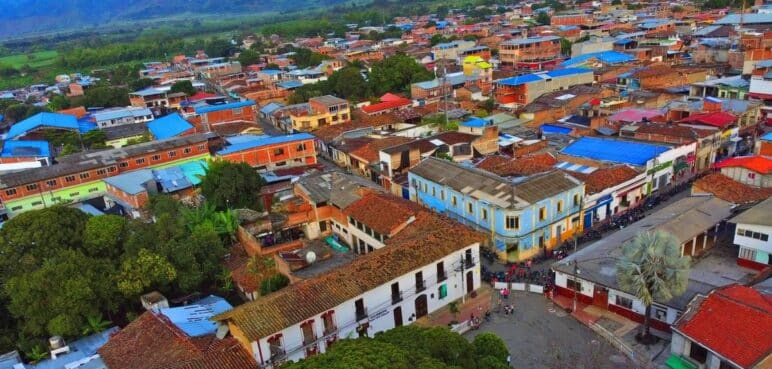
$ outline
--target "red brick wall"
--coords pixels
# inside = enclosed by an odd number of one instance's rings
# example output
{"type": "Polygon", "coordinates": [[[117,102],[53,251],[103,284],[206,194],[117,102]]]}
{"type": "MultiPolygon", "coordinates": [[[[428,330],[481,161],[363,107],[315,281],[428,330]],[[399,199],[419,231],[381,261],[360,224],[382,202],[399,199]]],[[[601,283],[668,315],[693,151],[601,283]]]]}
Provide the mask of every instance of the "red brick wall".
{"type": "Polygon", "coordinates": [[[224,159],[233,162],[243,162],[248,164],[253,167],[257,167],[283,161],[291,161],[298,158],[304,158],[305,165],[312,164],[316,164],[316,153],[313,139],[309,139],[258,147],[238,152],[225,155],[219,155],[224,159]],[[274,154],[276,149],[282,149],[283,153],[279,155],[274,154]],[[305,144],[305,150],[298,150],[299,144],[305,144]]]}
{"type": "Polygon", "coordinates": [[[138,194],[134,195],[129,194],[108,184],[107,183],[106,187],[109,194],[130,205],[135,209],[142,208],[149,201],[149,196],[147,192],[142,192],[138,194]]]}
{"type": "Polygon", "coordinates": [[[254,106],[242,107],[240,113],[238,113],[238,109],[228,109],[201,114],[206,117],[206,120],[209,125],[213,125],[219,123],[238,121],[245,121],[256,122],[255,107],[254,106]]]}

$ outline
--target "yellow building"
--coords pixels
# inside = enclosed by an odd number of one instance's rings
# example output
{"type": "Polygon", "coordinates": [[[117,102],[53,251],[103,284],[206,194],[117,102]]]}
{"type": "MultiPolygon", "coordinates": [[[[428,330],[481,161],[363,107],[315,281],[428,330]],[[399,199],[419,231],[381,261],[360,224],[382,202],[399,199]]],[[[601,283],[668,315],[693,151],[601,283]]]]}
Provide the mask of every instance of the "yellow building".
{"type": "Polygon", "coordinates": [[[476,75],[480,77],[483,81],[488,81],[492,80],[492,76],[493,66],[488,62],[481,57],[477,55],[471,55],[463,58],[463,71],[465,75],[470,76],[476,75]]]}
{"type": "Polygon", "coordinates": [[[328,95],[309,99],[308,108],[300,110],[295,110],[290,113],[290,117],[292,124],[292,128],[296,131],[311,131],[327,125],[333,125],[347,122],[351,120],[351,115],[349,103],[345,100],[331,95],[328,95]]]}

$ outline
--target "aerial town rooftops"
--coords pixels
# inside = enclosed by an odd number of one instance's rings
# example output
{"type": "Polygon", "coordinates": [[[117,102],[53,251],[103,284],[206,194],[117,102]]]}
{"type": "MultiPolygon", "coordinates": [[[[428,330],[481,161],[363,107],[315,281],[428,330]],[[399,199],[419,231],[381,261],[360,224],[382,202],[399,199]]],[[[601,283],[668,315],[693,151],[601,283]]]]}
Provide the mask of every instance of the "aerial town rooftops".
{"type": "Polygon", "coordinates": [[[44,112],[42,112],[12,125],[5,139],[13,139],[24,135],[36,129],[48,128],[74,130],[79,130],[80,127],[76,118],[73,115],[44,112]]]}
{"type": "Polygon", "coordinates": [[[233,109],[243,108],[256,105],[255,101],[249,100],[245,100],[247,101],[242,101],[223,104],[209,105],[201,107],[197,107],[195,110],[197,114],[204,114],[219,111],[233,109]]]}
{"type": "Polygon", "coordinates": [[[559,40],[561,38],[557,36],[544,36],[542,37],[535,37],[519,39],[515,39],[509,40],[502,42],[502,45],[512,45],[510,46],[524,45],[537,43],[549,41],[559,40]]]}
{"type": "Polygon", "coordinates": [[[561,153],[568,155],[579,157],[583,157],[595,160],[629,164],[639,166],[645,166],[648,161],[669,150],[668,146],[621,140],[590,137],[582,137],[563,149],[561,153]]]}
{"type": "Polygon", "coordinates": [[[582,68],[566,68],[564,69],[554,70],[547,72],[543,72],[512,77],[500,80],[496,83],[507,86],[516,86],[550,79],[583,74],[589,73],[592,74],[593,70],[582,68]]]}
{"type": "Polygon", "coordinates": [[[717,197],[735,204],[741,205],[758,202],[768,198],[772,195],[772,188],[761,188],[755,187],[738,182],[720,173],[712,173],[696,180],[693,184],[692,193],[697,194],[711,194],[717,197]]]}
{"type": "Polygon", "coordinates": [[[729,158],[715,164],[714,168],[740,167],[757,172],[757,173],[766,174],[772,173],[772,159],[761,155],[755,155],[751,156],[746,156],[729,158]]]}

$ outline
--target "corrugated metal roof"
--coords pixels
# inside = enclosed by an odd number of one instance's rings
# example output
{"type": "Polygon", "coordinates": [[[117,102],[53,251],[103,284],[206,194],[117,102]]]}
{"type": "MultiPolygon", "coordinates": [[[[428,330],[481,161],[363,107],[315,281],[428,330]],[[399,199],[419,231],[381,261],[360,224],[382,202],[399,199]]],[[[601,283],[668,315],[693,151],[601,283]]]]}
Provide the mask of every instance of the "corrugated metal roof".
{"type": "Polygon", "coordinates": [[[217,323],[209,319],[216,315],[230,310],[233,308],[228,302],[221,298],[214,296],[210,296],[205,299],[191,305],[161,309],[160,313],[167,317],[172,323],[188,335],[192,337],[197,337],[215,333],[217,329],[217,323]]]}
{"type": "Polygon", "coordinates": [[[204,106],[205,107],[196,108],[196,113],[201,114],[218,111],[230,109],[234,109],[246,107],[256,105],[255,101],[249,100],[245,100],[247,101],[242,101],[224,104],[204,106]]]}
{"type": "Polygon", "coordinates": [[[645,143],[619,140],[590,137],[582,137],[563,149],[561,153],[568,155],[604,161],[630,164],[640,166],[646,165],[648,161],[669,150],[669,147],[645,143]]]}
{"type": "Polygon", "coordinates": [[[193,128],[193,125],[188,122],[177,113],[171,114],[147,123],[147,127],[153,136],[157,139],[161,140],[177,136],[193,128]]]}
{"type": "Polygon", "coordinates": [[[16,138],[36,129],[43,128],[52,128],[78,130],[79,128],[78,121],[74,116],[70,115],[45,112],[42,112],[19,122],[15,124],[11,127],[7,136],[8,139],[16,138]]]}
{"type": "Polygon", "coordinates": [[[23,141],[6,141],[2,143],[2,150],[0,153],[0,157],[4,157],[8,158],[15,157],[50,157],[50,147],[48,141],[23,141]]]}
{"type": "Polygon", "coordinates": [[[267,136],[245,135],[241,135],[225,138],[231,145],[217,152],[220,155],[224,155],[263,146],[283,143],[304,140],[315,139],[315,136],[307,133],[299,133],[281,136],[267,136]]]}
{"type": "Polygon", "coordinates": [[[600,52],[596,52],[584,54],[578,56],[565,61],[560,64],[563,66],[568,66],[581,64],[592,59],[596,59],[603,63],[611,64],[626,63],[635,60],[636,58],[630,55],[616,51],[604,51],[600,52]]]}

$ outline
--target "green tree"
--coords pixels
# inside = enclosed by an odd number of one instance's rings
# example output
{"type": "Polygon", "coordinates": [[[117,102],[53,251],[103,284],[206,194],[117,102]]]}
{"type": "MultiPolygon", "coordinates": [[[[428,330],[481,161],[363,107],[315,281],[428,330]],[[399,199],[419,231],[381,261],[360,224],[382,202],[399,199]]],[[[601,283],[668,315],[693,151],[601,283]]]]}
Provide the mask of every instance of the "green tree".
{"type": "Polygon", "coordinates": [[[294,52],[290,57],[298,68],[305,68],[319,65],[323,60],[329,59],[329,57],[312,51],[306,48],[297,48],[290,50],[294,52]]]}
{"type": "Polygon", "coordinates": [[[155,83],[152,79],[146,78],[140,78],[142,79],[137,79],[129,83],[129,88],[133,91],[137,91],[145,89],[154,85],[155,83]]]}
{"type": "Polygon", "coordinates": [[[240,51],[238,58],[239,63],[243,66],[246,66],[259,63],[260,59],[260,54],[254,50],[250,49],[240,51]]]}
{"type": "Polygon", "coordinates": [[[176,82],[171,86],[170,91],[172,93],[176,93],[181,92],[189,96],[195,95],[197,91],[190,80],[185,80],[176,82]]]}
{"type": "Polygon", "coordinates": [[[54,94],[49,98],[48,107],[51,111],[58,111],[64,109],[70,108],[70,101],[66,97],[59,94],[54,94]]]}
{"type": "Polygon", "coordinates": [[[622,5],[622,1],[620,0],[612,0],[611,5],[622,5]]]}
{"type": "Polygon", "coordinates": [[[210,57],[228,57],[232,52],[235,48],[229,41],[224,39],[218,38],[211,38],[205,42],[204,47],[206,54],[210,57]]]}
{"type": "Polygon", "coordinates": [[[127,88],[123,87],[96,86],[86,90],[84,95],[81,99],[75,100],[79,103],[73,103],[74,106],[80,105],[88,107],[124,107],[129,105],[129,100],[128,96],[129,92],[127,88]]]}
{"type": "Polygon", "coordinates": [[[281,289],[285,287],[290,284],[289,278],[283,274],[278,273],[260,282],[260,288],[259,292],[260,296],[264,296],[281,289]]]}
{"type": "Polygon", "coordinates": [[[402,53],[398,53],[373,65],[369,78],[370,84],[373,91],[376,95],[381,95],[387,92],[402,92],[409,91],[410,84],[433,79],[433,73],[417,62],[411,57],[402,53]]]}
{"type": "Polygon", "coordinates": [[[0,232],[0,277],[8,277],[36,269],[42,265],[44,260],[54,256],[59,251],[67,249],[78,249],[83,241],[83,232],[88,216],[78,209],[62,206],[55,206],[44,209],[22,213],[6,221],[0,232]]]}
{"type": "Polygon", "coordinates": [[[82,135],[82,142],[87,148],[92,149],[101,149],[106,148],[107,134],[102,130],[98,129],[94,129],[82,135]]]}
{"type": "Polygon", "coordinates": [[[551,20],[549,15],[545,12],[541,11],[543,12],[538,12],[538,13],[535,19],[536,22],[542,25],[549,25],[551,20]]]}
{"type": "Polygon", "coordinates": [[[502,363],[506,363],[506,360],[509,355],[509,352],[505,344],[502,339],[493,333],[489,332],[479,333],[474,339],[473,342],[476,357],[491,357],[502,363]]]}
{"type": "Polygon", "coordinates": [[[83,328],[82,333],[83,336],[86,336],[99,333],[109,328],[112,323],[113,322],[104,320],[101,315],[92,315],[86,317],[86,324],[83,328]]]}
{"type": "Polygon", "coordinates": [[[202,193],[208,202],[218,209],[235,208],[250,208],[257,209],[261,208],[259,192],[265,182],[259,174],[247,164],[243,163],[233,163],[223,160],[212,160],[209,164],[200,186],[202,193]]]}
{"type": "Polygon", "coordinates": [[[571,52],[572,42],[565,38],[561,38],[560,41],[561,48],[561,52],[563,55],[570,56],[571,52]]]}
{"type": "Polygon", "coordinates": [[[100,310],[109,304],[117,304],[114,298],[115,290],[111,283],[112,279],[111,268],[108,262],[91,258],[76,250],[61,250],[44,261],[41,267],[8,279],[3,289],[9,298],[8,310],[20,321],[23,332],[36,336],[53,335],[74,336],[79,335],[89,316],[100,315],[100,310]]]}
{"type": "Polygon", "coordinates": [[[85,253],[91,257],[102,257],[117,260],[123,254],[123,245],[128,235],[128,222],[125,217],[114,215],[106,215],[102,216],[89,217],[85,225],[83,248],[85,253]]]}
{"type": "Polygon", "coordinates": [[[641,232],[632,240],[623,246],[622,255],[617,264],[617,279],[622,289],[631,293],[641,300],[646,307],[643,331],[640,336],[642,340],[650,340],[650,325],[651,307],[654,301],[665,302],[684,293],[688,284],[690,261],[689,256],[681,256],[681,244],[673,235],[663,232],[641,232]]]}
{"type": "Polygon", "coordinates": [[[136,257],[127,259],[121,265],[120,272],[117,278],[117,286],[119,291],[128,297],[136,297],[142,293],[154,288],[163,288],[173,281],[177,276],[177,272],[168,260],[162,256],[145,249],[141,249],[136,257]]]}
{"type": "Polygon", "coordinates": [[[327,82],[335,95],[348,100],[357,101],[365,100],[372,96],[372,92],[369,85],[362,75],[359,69],[354,67],[346,67],[334,72],[330,77],[327,82]]]}

